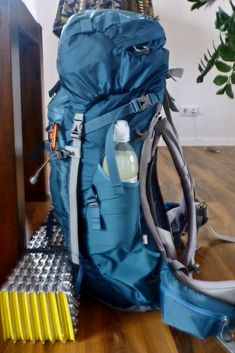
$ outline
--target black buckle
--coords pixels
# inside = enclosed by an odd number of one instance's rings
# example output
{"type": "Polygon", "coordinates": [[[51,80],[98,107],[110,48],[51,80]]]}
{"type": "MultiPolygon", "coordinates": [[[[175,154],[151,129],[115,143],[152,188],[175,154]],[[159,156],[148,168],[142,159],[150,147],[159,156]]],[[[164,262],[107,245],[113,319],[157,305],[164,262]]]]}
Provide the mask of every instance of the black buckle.
{"type": "Polygon", "coordinates": [[[187,267],[189,273],[192,272],[194,272],[198,274],[200,273],[200,265],[197,263],[196,263],[192,265],[187,267]]]}
{"type": "Polygon", "coordinates": [[[201,227],[206,224],[209,219],[209,214],[208,210],[207,203],[203,201],[201,202],[197,200],[195,200],[196,212],[197,222],[197,226],[198,228],[201,227]]]}
{"type": "Polygon", "coordinates": [[[58,81],[57,82],[48,93],[50,98],[54,97],[57,93],[61,86],[61,82],[60,80],[58,81]]]}

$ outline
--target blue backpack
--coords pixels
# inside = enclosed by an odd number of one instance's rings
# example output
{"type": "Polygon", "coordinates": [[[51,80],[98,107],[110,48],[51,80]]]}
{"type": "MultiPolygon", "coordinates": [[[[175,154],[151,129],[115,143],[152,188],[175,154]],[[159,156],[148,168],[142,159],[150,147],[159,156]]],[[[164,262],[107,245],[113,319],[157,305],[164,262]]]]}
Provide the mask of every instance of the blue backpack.
{"type": "Polygon", "coordinates": [[[178,135],[171,118],[171,110],[175,110],[174,104],[166,90],[166,78],[180,74],[180,70],[168,70],[168,51],[164,48],[165,34],[158,21],[147,16],[119,10],[101,10],[97,11],[85,11],[72,16],[63,30],[59,45],[57,65],[60,79],[48,108],[50,139],[51,166],[50,187],[54,210],[63,232],[66,250],[71,253],[71,259],[78,271],[76,278],[78,286],[82,277],[82,291],[115,308],[124,310],[141,311],[160,309],[165,323],[201,338],[213,335],[228,341],[235,324],[235,281],[207,282],[193,279],[192,274],[197,268],[194,257],[197,246],[196,241],[198,226],[203,220],[203,206],[194,200],[194,182],[187,167],[179,142],[178,135]],[[134,183],[121,182],[114,153],[113,130],[115,122],[121,119],[127,120],[131,131],[131,144],[139,159],[139,180],[134,183]],[[163,201],[157,177],[157,149],[162,136],[170,152],[181,181],[183,192],[181,205],[163,201]],[[100,166],[105,154],[110,175],[106,175],[100,166]],[[187,232],[186,244],[180,255],[181,236],[187,232]],[[163,105],[166,117],[160,114],[163,105]]]}

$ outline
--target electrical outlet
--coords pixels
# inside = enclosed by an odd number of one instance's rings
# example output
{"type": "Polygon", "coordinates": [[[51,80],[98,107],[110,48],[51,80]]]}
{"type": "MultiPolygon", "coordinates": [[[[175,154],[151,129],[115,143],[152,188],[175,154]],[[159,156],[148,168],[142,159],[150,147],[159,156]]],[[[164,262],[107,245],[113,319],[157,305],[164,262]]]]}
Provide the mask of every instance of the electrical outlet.
{"type": "Polygon", "coordinates": [[[199,107],[196,105],[185,105],[180,107],[180,114],[181,116],[190,117],[195,117],[199,115],[199,107]]]}

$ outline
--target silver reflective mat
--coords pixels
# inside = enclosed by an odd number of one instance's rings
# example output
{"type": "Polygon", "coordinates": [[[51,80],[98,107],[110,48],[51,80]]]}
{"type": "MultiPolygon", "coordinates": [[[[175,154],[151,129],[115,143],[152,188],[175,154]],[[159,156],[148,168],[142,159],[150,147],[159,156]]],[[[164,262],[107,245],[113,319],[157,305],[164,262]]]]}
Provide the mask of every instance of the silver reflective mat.
{"type": "Polygon", "coordinates": [[[58,224],[54,220],[50,226],[50,232],[46,223],[39,228],[33,235],[28,247],[28,251],[19,262],[2,287],[0,293],[0,317],[3,336],[4,340],[23,341],[23,342],[30,341],[60,341],[65,342],[69,340],[74,340],[77,329],[79,309],[79,298],[76,297],[73,282],[73,266],[68,255],[63,250],[63,238],[61,230],[58,224]]]}

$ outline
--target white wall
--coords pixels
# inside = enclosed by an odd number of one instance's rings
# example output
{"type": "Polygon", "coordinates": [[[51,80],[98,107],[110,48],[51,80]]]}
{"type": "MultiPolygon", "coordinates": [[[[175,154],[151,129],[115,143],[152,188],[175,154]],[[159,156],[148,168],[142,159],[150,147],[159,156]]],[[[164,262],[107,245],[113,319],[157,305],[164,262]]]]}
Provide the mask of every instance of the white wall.
{"type": "MultiPolygon", "coordinates": [[[[166,32],[167,38],[167,47],[170,51],[170,67],[183,67],[185,71],[184,77],[176,82],[169,82],[169,88],[170,92],[175,98],[178,106],[185,105],[199,105],[200,110],[200,114],[197,118],[182,117],[177,114],[175,116],[175,122],[179,131],[183,144],[188,145],[217,145],[230,144],[235,145],[235,100],[232,100],[225,96],[216,96],[216,87],[212,82],[216,71],[210,73],[203,84],[196,84],[196,78],[198,74],[197,68],[199,60],[203,55],[206,49],[211,47],[213,39],[217,40],[217,34],[214,28],[215,13],[218,4],[228,8],[227,1],[220,0],[210,9],[191,12],[189,3],[185,0],[176,0],[172,1],[160,0],[154,0],[155,13],[159,14],[161,22],[166,32]]],[[[59,0],[23,0],[34,5],[36,10],[36,16],[43,29],[44,63],[45,85],[45,103],[49,102],[47,92],[57,80],[56,65],[57,39],[52,33],[52,27],[58,3],[59,0]]]]}
{"type": "Polygon", "coordinates": [[[204,84],[196,84],[196,78],[198,74],[197,65],[207,48],[212,48],[212,40],[218,41],[217,31],[214,28],[215,14],[216,10],[219,5],[230,11],[228,1],[217,1],[215,5],[209,9],[190,12],[190,3],[185,0],[176,0],[172,1],[158,0],[154,0],[155,11],[160,17],[160,21],[164,28],[167,36],[167,47],[170,51],[170,67],[183,67],[185,71],[183,78],[177,82],[169,82],[169,87],[170,91],[175,98],[178,106],[183,105],[199,105],[200,111],[200,115],[195,118],[182,117],[177,114],[175,116],[175,121],[183,144],[198,145],[202,144],[206,145],[235,144],[235,101],[225,96],[216,96],[217,87],[212,83],[213,79],[216,74],[216,69],[205,78],[204,84]]]}
{"type": "Polygon", "coordinates": [[[58,38],[52,33],[53,25],[57,10],[57,5],[58,7],[59,0],[34,0],[36,5],[37,17],[37,21],[41,24],[43,32],[43,49],[44,59],[43,57],[44,65],[44,97],[45,105],[46,107],[49,101],[48,92],[54,85],[58,80],[58,76],[56,68],[56,62],[58,43],[58,38]]]}
{"type": "Polygon", "coordinates": [[[30,11],[32,15],[33,15],[36,20],[37,17],[37,13],[36,8],[35,4],[36,6],[35,0],[23,0],[23,1],[30,11]]]}

